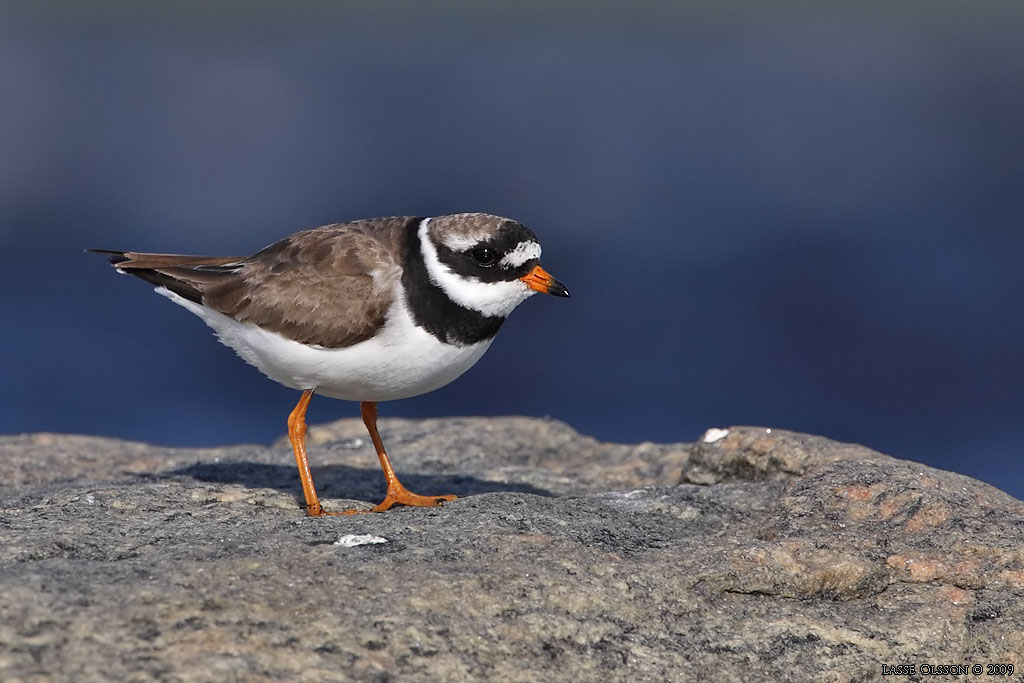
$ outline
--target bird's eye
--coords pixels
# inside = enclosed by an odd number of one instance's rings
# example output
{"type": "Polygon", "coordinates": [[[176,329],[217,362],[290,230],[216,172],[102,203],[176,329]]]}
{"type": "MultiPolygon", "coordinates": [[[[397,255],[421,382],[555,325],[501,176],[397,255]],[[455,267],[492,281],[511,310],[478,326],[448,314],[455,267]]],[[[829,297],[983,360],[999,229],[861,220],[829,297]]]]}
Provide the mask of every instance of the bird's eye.
{"type": "Polygon", "coordinates": [[[480,266],[487,267],[491,267],[497,263],[497,253],[492,248],[481,246],[471,250],[470,254],[475,263],[480,266]]]}

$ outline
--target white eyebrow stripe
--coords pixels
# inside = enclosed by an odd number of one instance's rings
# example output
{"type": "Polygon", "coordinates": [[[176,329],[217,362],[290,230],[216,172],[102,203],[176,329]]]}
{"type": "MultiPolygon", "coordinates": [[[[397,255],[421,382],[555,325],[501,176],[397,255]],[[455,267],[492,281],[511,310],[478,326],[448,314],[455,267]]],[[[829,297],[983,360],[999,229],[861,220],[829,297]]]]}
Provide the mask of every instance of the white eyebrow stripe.
{"type": "Polygon", "coordinates": [[[498,264],[503,268],[516,268],[533,259],[539,259],[541,255],[541,248],[540,244],[534,241],[525,241],[519,243],[515,248],[504,256],[498,264]]]}
{"type": "Polygon", "coordinates": [[[466,251],[487,239],[487,233],[478,233],[480,234],[458,235],[444,235],[440,240],[445,246],[453,251],[458,252],[466,251]]]}

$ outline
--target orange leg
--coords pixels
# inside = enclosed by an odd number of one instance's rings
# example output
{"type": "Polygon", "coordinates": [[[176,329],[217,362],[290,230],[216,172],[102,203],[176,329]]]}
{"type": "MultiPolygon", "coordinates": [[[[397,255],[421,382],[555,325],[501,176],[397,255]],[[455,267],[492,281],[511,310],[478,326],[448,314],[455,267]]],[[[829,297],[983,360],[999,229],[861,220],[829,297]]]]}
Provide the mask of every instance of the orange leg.
{"type": "Polygon", "coordinates": [[[396,504],[427,507],[434,506],[441,506],[446,501],[456,500],[456,495],[423,496],[411,492],[403,486],[396,476],[377,430],[377,406],[375,402],[360,402],[362,418],[372,440],[387,483],[387,492],[384,500],[372,509],[373,512],[384,512],[396,504]]]}
{"type": "Polygon", "coordinates": [[[308,460],[305,442],[306,427],[305,414],[313,394],[313,390],[305,390],[298,403],[288,417],[288,431],[290,440],[296,460],[306,504],[306,511],[309,516],[319,516],[338,513],[328,513],[322,509],[313,482],[308,460]]]}

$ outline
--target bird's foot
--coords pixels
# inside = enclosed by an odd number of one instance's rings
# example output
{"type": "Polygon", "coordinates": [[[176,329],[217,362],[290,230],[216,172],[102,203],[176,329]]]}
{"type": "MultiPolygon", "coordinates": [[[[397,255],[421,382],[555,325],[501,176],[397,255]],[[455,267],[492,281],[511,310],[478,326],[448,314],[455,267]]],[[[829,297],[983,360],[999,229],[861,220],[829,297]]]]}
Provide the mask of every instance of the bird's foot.
{"type": "Polygon", "coordinates": [[[445,502],[457,499],[456,495],[450,494],[430,496],[419,495],[408,490],[399,482],[395,480],[392,486],[389,486],[385,499],[379,504],[368,510],[349,510],[339,513],[344,515],[372,512],[383,512],[396,505],[401,505],[417,507],[442,507],[445,502]]]}
{"type": "Polygon", "coordinates": [[[306,511],[308,517],[332,516],[349,514],[353,511],[331,511],[325,510],[318,504],[315,506],[307,506],[306,511]]]}
{"type": "Polygon", "coordinates": [[[384,512],[396,504],[401,505],[420,507],[438,507],[443,506],[445,502],[455,500],[458,496],[450,494],[430,496],[426,496],[413,493],[404,488],[400,483],[396,486],[389,489],[385,498],[381,503],[372,508],[372,512],[384,512]]]}
{"type": "Polygon", "coordinates": [[[399,488],[388,492],[384,500],[379,504],[369,509],[354,509],[338,511],[325,510],[320,506],[306,508],[307,516],[313,517],[330,516],[343,516],[375,512],[383,512],[396,505],[401,505],[417,507],[441,507],[446,502],[456,500],[458,496],[451,494],[426,496],[413,493],[401,486],[399,488]]]}

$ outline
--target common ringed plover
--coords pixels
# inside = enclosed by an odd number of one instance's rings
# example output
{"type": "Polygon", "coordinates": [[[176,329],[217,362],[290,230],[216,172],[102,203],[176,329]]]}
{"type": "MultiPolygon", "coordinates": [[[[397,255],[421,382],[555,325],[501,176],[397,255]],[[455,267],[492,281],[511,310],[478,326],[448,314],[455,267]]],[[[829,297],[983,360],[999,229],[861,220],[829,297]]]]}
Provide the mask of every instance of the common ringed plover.
{"type": "Polygon", "coordinates": [[[409,491],[398,481],[376,427],[378,402],[406,398],[433,391],[456,379],[479,360],[512,310],[538,291],[566,298],[570,292],[539,265],[541,245],[533,232],[516,221],[479,212],[433,217],[385,217],[334,224],[295,233],[248,257],[210,257],[101,250],[119,272],[132,274],[156,286],[156,291],[205,320],[222,342],[271,379],[303,393],[287,422],[309,516],[331,515],[321,507],[310,472],[305,443],[305,414],[313,393],[360,403],[362,418],[372,440],[387,483],[386,497],[371,510],[381,513],[394,505],[438,506],[455,495],[422,496],[409,491]]]}

